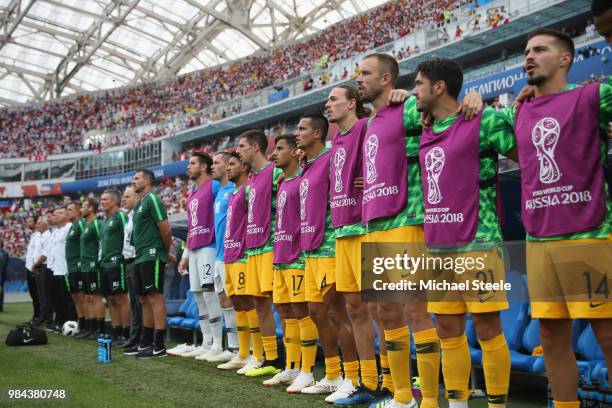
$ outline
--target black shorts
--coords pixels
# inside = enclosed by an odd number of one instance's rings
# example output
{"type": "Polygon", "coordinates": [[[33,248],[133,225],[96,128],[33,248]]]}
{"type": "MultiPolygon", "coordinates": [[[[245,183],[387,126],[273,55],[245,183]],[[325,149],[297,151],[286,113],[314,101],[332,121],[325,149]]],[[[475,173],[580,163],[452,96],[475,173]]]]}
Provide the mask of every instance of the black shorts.
{"type": "Polygon", "coordinates": [[[99,269],[94,270],[96,271],[86,272],[82,272],[83,284],[83,289],[84,293],[89,294],[101,294],[101,275],[99,269]]]}
{"type": "Polygon", "coordinates": [[[126,269],[124,264],[119,264],[118,266],[107,268],[102,268],[102,283],[101,287],[103,295],[108,295],[123,294],[127,293],[126,274],[126,269]]]}
{"type": "Polygon", "coordinates": [[[165,269],[165,263],[158,259],[154,261],[148,261],[140,263],[134,265],[135,270],[134,277],[134,286],[137,294],[142,295],[153,293],[163,293],[165,269]]]}
{"type": "Polygon", "coordinates": [[[69,293],[74,294],[78,293],[83,292],[84,289],[82,273],[79,270],[78,272],[68,273],[66,276],[69,293]]]}

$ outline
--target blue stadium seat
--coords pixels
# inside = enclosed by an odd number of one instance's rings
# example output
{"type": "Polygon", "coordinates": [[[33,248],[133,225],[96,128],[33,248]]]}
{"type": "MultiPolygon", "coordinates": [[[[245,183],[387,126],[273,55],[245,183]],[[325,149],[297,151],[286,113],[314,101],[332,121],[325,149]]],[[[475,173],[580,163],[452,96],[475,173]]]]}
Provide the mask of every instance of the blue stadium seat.
{"type": "Polygon", "coordinates": [[[187,297],[181,304],[175,313],[179,316],[167,317],[167,325],[173,327],[181,327],[180,324],[186,315],[188,310],[195,304],[195,299],[192,292],[188,292],[187,297]]]}
{"type": "Polygon", "coordinates": [[[180,322],[179,326],[186,329],[193,329],[196,324],[197,324],[199,328],[199,311],[197,303],[194,302],[187,312],[186,317],[180,322]]]}
{"type": "Polygon", "coordinates": [[[597,341],[591,325],[589,324],[580,335],[577,344],[577,352],[584,358],[591,368],[591,373],[593,378],[598,378],[601,369],[606,367],[604,355],[597,341]]]}

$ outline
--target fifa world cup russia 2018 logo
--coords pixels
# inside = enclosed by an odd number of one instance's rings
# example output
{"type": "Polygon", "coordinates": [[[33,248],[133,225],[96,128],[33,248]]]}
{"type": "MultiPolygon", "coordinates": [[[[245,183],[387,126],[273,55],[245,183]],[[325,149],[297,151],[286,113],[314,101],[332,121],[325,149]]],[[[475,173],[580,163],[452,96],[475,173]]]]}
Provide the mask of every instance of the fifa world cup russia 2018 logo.
{"type": "Polygon", "coordinates": [[[254,187],[251,187],[251,188],[248,195],[248,216],[247,218],[249,223],[251,223],[254,221],[254,217],[253,208],[256,196],[256,191],[254,187]]]}
{"type": "Polygon", "coordinates": [[[546,117],[537,122],[532,131],[532,142],[536,150],[536,155],[540,165],[539,172],[539,181],[545,184],[550,184],[559,180],[562,174],[555,160],[555,151],[560,135],[560,126],[557,120],[551,117],[546,117]]]}
{"type": "Polygon", "coordinates": [[[376,158],[378,147],[378,139],[376,135],[372,133],[368,138],[366,142],[365,150],[366,162],[366,180],[369,185],[375,182],[378,176],[376,166],[376,158]]]}
{"type": "Polygon", "coordinates": [[[343,167],[345,163],[346,157],[346,153],[345,149],[341,147],[336,152],[334,156],[334,172],[335,178],[334,191],[339,194],[343,189],[342,174],[343,167]]]}
{"type": "Polygon", "coordinates": [[[199,203],[198,199],[193,199],[190,203],[189,205],[191,218],[191,226],[194,227],[198,224],[197,211],[199,203]]]}
{"type": "Polygon", "coordinates": [[[300,200],[300,218],[302,221],[305,220],[306,216],[306,202],[308,194],[309,183],[309,179],[303,179],[300,184],[299,188],[300,200]]]}
{"type": "Polygon", "coordinates": [[[232,213],[233,211],[231,206],[230,205],[227,209],[226,216],[226,229],[224,237],[226,239],[228,239],[230,235],[230,229],[232,218],[232,213]]]}
{"type": "Polygon", "coordinates": [[[445,160],[445,155],[444,150],[440,147],[435,147],[428,151],[425,157],[425,165],[427,177],[428,188],[427,201],[431,204],[436,204],[440,203],[443,197],[439,184],[439,178],[444,166],[445,160]]]}
{"type": "Polygon", "coordinates": [[[282,230],[282,219],[283,211],[286,201],[287,193],[283,189],[279,195],[277,205],[277,226],[278,230],[282,230]]]}

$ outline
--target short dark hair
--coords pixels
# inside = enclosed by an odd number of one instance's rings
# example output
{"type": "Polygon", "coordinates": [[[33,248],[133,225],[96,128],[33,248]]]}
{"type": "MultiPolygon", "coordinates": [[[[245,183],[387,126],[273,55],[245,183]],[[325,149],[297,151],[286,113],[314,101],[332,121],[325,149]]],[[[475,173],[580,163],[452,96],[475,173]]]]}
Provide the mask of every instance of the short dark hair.
{"type": "Polygon", "coordinates": [[[201,164],[205,164],[207,167],[207,173],[210,174],[211,172],[213,161],[212,157],[207,153],[202,151],[193,151],[191,155],[192,157],[196,157],[200,163],[201,164]]]}
{"type": "Polygon", "coordinates": [[[226,151],[219,151],[214,154],[214,156],[219,155],[221,155],[222,156],[225,163],[227,163],[229,160],[231,156],[231,153],[226,151]]]}
{"type": "Polygon", "coordinates": [[[277,144],[282,140],[286,141],[287,144],[290,148],[295,149],[297,148],[297,139],[296,137],[292,135],[287,134],[285,135],[280,135],[275,137],[275,144],[277,144]]]}
{"type": "Polygon", "coordinates": [[[309,119],[311,125],[313,129],[320,129],[322,134],[321,141],[325,142],[329,127],[328,119],[322,115],[316,114],[308,114],[303,116],[299,119],[309,119]]]}
{"type": "Polygon", "coordinates": [[[250,130],[241,134],[238,138],[245,138],[249,144],[254,145],[258,145],[261,151],[264,156],[268,146],[268,140],[264,132],[260,130],[250,130]]]}
{"type": "Polygon", "coordinates": [[[419,63],[415,72],[420,73],[431,81],[432,85],[442,80],[446,85],[448,93],[453,98],[458,98],[460,92],[463,84],[463,72],[458,63],[452,60],[443,58],[436,58],[419,63]]]}
{"type": "Polygon", "coordinates": [[[600,16],[604,14],[609,10],[612,9],[612,3],[608,0],[593,0],[592,3],[591,7],[591,11],[593,16],[596,17],[600,16]]]}
{"type": "Polygon", "coordinates": [[[380,71],[382,74],[387,73],[391,75],[393,86],[395,84],[399,76],[399,65],[397,61],[393,56],[383,53],[373,53],[367,55],[364,59],[372,58],[376,58],[378,62],[380,71]]]}
{"type": "Polygon", "coordinates": [[[92,198],[88,198],[84,201],[93,209],[94,213],[98,213],[99,203],[96,199],[92,198]]]}
{"type": "Polygon", "coordinates": [[[240,155],[235,151],[232,152],[228,154],[231,156],[228,158],[228,162],[231,158],[237,159],[236,160],[246,167],[246,172],[249,173],[250,173],[251,169],[251,166],[247,163],[241,160],[240,155]]]}
{"type": "Polygon", "coordinates": [[[81,206],[81,202],[77,201],[71,201],[67,203],[65,207],[67,209],[72,205],[73,205],[78,208],[82,207],[81,206]]]}
{"type": "Polygon", "coordinates": [[[533,31],[528,35],[527,40],[528,41],[537,36],[542,36],[540,35],[549,36],[555,38],[557,45],[565,51],[571,54],[570,68],[573,61],[575,54],[575,48],[574,43],[570,36],[559,31],[554,29],[546,28],[540,28],[533,31]]]}
{"type": "Polygon", "coordinates": [[[151,170],[144,168],[139,168],[141,169],[137,169],[135,173],[142,173],[143,176],[152,186],[155,180],[155,176],[154,174],[151,170]]]}

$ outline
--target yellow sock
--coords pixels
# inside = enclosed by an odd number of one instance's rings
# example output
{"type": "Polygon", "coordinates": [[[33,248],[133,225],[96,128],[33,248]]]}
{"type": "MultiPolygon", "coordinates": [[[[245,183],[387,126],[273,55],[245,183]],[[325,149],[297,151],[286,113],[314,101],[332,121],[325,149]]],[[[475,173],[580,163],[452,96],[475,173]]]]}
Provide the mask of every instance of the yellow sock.
{"type": "Polygon", "coordinates": [[[510,353],[503,333],[490,340],[486,341],[480,341],[480,343],[483,355],[482,359],[489,406],[505,406],[507,401],[507,397],[509,386],[509,381],[511,366],[510,353]]]}
{"type": "Polygon", "coordinates": [[[399,403],[406,404],[413,400],[412,390],[410,368],[410,335],[408,326],[398,328],[384,331],[388,360],[394,387],[394,400],[399,403]]]}
{"type": "Polygon", "coordinates": [[[298,322],[300,333],[300,339],[302,359],[301,371],[305,373],[311,373],[316,359],[318,334],[316,326],[310,316],[300,319],[298,322]]]}
{"type": "Polygon", "coordinates": [[[236,315],[237,333],[239,349],[239,355],[241,358],[245,358],[249,357],[250,353],[249,346],[250,348],[250,337],[249,322],[247,312],[243,311],[236,311],[236,315]]]}
{"type": "Polygon", "coordinates": [[[443,339],[440,340],[442,351],[442,368],[446,390],[447,398],[451,401],[467,401],[469,394],[468,386],[471,368],[471,360],[467,341],[467,337],[464,335],[459,337],[443,339]]]}
{"type": "Polygon", "coordinates": [[[420,405],[421,408],[438,408],[438,402],[439,381],[440,361],[440,340],[434,327],[433,328],[413,333],[413,337],[416,345],[417,361],[417,365],[420,379],[421,391],[423,398],[420,405]]]}
{"type": "Polygon", "coordinates": [[[391,375],[391,371],[389,365],[388,356],[380,354],[380,361],[382,376],[383,378],[381,388],[386,388],[392,393],[394,392],[394,388],[393,381],[391,375]]]}
{"type": "Polygon", "coordinates": [[[340,360],[341,359],[337,356],[329,358],[325,358],[325,368],[326,378],[329,380],[334,380],[340,377],[341,369],[340,360]]]}
{"type": "Polygon", "coordinates": [[[348,362],[343,362],[343,367],[345,379],[351,379],[353,386],[357,386],[359,382],[359,360],[348,362]]]}
{"type": "MultiPolygon", "coordinates": [[[[360,363],[361,380],[363,385],[370,390],[376,390],[378,386],[378,371],[376,363],[376,360],[361,360],[360,363]]],[[[382,361],[382,355],[381,358],[382,361]]]]}
{"type": "Polygon", "coordinates": [[[285,336],[286,358],[286,368],[288,369],[299,368],[301,359],[300,336],[300,330],[297,319],[285,319],[285,336]]]}
{"type": "Polygon", "coordinates": [[[262,336],[263,346],[265,354],[265,359],[270,361],[278,359],[277,346],[277,342],[276,335],[271,336],[262,336]]]}
{"type": "Polygon", "coordinates": [[[580,402],[578,401],[572,401],[568,402],[564,401],[563,402],[554,400],[553,402],[555,408],[580,408],[580,402]]]}
{"type": "Polygon", "coordinates": [[[259,361],[263,361],[263,346],[262,339],[259,326],[259,322],[257,314],[255,308],[247,312],[248,319],[253,349],[253,357],[259,361]]]}

